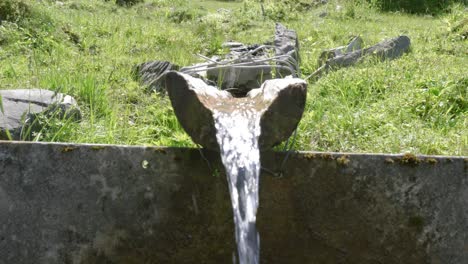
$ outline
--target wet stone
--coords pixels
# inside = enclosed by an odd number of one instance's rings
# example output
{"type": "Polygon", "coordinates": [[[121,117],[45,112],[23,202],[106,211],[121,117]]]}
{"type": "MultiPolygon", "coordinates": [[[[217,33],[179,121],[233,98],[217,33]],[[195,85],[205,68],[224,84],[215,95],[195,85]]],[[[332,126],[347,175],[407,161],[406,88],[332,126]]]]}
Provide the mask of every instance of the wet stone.
{"type": "Polygon", "coordinates": [[[252,89],[245,97],[236,98],[226,91],[220,90],[213,86],[208,85],[200,79],[181,73],[173,71],[166,75],[166,85],[170,99],[176,115],[184,130],[192,137],[193,141],[208,149],[219,150],[219,146],[215,139],[216,129],[212,113],[218,111],[231,113],[237,111],[254,111],[260,113],[261,135],[259,139],[259,146],[262,150],[271,148],[285,140],[291,135],[296,128],[302,116],[304,110],[307,92],[307,82],[297,78],[273,79],[265,81],[260,88],[252,89]]]}

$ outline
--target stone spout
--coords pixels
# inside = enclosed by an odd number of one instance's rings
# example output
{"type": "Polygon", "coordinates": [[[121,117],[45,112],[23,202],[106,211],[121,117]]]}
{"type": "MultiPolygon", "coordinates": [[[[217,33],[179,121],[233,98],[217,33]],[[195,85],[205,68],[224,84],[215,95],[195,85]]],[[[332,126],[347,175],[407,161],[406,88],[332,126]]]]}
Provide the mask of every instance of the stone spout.
{"type": "Polygon", "coordinates": [[[172,71],[166,74],[166,87],[174,110],[179,122],[195,143],[199,144],[208,149],[220,150],[216,139],[216,132],[213,115],[214,111],[224,112],[241,111],[257,111],[261,113],[260,123],[261,127],[261,134],[259,140],[259,145],[261,150],[269,149],[287,139],[296,128],[302,116],[305,106],[307,91],[307,84],[304,80],[296,78],[274,79],[265,81],[260,88],[252,89],[245,97],[239,98],[234,97],[228,92],[207,84],[202,80],[180,72],[172,71]]]}

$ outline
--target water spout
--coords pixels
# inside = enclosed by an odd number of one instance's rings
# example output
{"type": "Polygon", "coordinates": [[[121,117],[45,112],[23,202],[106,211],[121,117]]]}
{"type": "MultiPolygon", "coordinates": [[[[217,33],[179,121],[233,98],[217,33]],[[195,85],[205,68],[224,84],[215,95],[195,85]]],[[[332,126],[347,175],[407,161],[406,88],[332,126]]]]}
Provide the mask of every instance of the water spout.
{"type": "Polygon", "coordinates": [[[259,201],[260,149],[270,148],[284,140],[294,131],[302,115],[305,104],[307,84],[302,79],[293,78],[266,80],[260,88],[253,89],[241,98],[234,97],[229,92],[220,90],[207,84],[202,80],[183,73],[173,71],[168,73],[166,77],[166,86],[176,115],[181,124],[195,142],[205,147],[219,151],[226,171],[234,217],[239,263],[244,264],[259,264],[260,239],[256,227],[256,217],[259,201]]]}
{"type": "Polygon", "coordinates": [[[296,128],[302,116],[305,106],[307,90],[307,83],[301,79],[296,78],[274,79],[265,81],[260,88],[252,89],[245,97],[239,98],[234,97],[228,92],[209,85],[199,79],[183,73],[172,71],[166,74],[166,85],[173,108],[180,123],[186,132],[190,135],[194,142],[206,148],[218,151],[220,150],[216,137],[215,121],[213,116],[215,112],[233,113],[246,109],[260,113],[260,124],[261,132],[259,138],[259,146],[260,150],[270,149],[287,139],[296,128]]]}

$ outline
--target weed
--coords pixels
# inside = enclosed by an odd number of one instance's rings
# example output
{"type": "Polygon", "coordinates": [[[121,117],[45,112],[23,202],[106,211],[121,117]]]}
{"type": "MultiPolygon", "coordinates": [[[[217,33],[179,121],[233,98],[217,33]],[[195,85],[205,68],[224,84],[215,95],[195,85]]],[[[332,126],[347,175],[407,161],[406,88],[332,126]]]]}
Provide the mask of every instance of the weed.
{"type": "Polygon", "coordinates": [[[67,153],[72,151],[76,149],[75,147],[67,146],[63,148],[62,148],[61,152],[63,153],[67,153]]]}
{"type": "Polygon", "coordinates": [[[427,158],[425,161],[430,164],[433,164],[434,165],[438,163],[438,161],[436,159],[432,158],[427,158]]]}

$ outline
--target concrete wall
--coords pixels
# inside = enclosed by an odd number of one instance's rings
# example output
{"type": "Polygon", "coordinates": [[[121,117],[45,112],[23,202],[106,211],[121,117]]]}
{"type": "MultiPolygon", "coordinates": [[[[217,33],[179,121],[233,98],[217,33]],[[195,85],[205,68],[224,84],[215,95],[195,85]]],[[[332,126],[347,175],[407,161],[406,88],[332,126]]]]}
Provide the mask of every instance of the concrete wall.
{"type": "MultiPolygon", "coordinates": [[[[217,154],[210,152],[204,153],[210,167],[197,149],[157,148],[0,142],[0,263],[16,264],[93,263],[138,264],[147,263],[232,263],[232,257],[235,250],[233,221],[225,176],[217,154]]],[[[287,162],[284,177],[278,178],[266,173],[262,174],[258,226],[261,238],[261,263],[360,263],[450,263],[461,264],[468,263],[468,163],[466,157],[431,157],[314,153],[294,153],[287,162]]],[[[262,166],[275,172],[282,160],[284,153],[262,153],[262,166]]]]}

